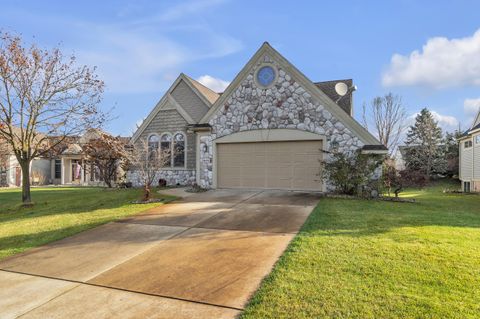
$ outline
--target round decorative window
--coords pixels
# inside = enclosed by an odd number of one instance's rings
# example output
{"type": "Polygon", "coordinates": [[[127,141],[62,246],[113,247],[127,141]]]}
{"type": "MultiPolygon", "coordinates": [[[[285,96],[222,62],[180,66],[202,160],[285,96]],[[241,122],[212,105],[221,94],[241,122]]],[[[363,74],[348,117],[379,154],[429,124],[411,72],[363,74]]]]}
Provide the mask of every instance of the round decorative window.
{"type": "Polygon", "coordinates": [[[258,71],[256,76],[257,78],[257,82],[262,86],[266,87],[272,84],[275,79],[276,74],[274,69],[270,66],[262,66],[258,71]]]}

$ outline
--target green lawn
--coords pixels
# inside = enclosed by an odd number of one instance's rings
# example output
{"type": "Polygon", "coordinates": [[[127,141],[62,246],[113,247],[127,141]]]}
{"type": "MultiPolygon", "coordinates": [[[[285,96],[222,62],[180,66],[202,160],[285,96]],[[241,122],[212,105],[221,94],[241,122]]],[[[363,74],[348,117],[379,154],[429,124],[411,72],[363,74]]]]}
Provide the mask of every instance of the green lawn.
{"type": "Polygon", "coordinates": [[[242,318],[446,318],[480,318],[480,195],[442,194],[443,184],[420,191],[407,191],[403,196],[417,199],[416,204],[356,200],[322,199],[304,226],[249,304],[242,318]]]}
{"type": "MultiPolygon", "coordinates": [[[[122,217],[135,214],[160,204],[130,204],[131,200],[140,199],[141,190],[131,189],[118,190],[98,188],[63,188],[32,188],[32,198],[36,205],[31,208],[20,207],[21,194],[19,189],[0,189],[0,259],[52,241],[57,240],[122,217]]],[[[157,194],[157,198],[174,199],[171,197],[162,196],[157,194]]]]}

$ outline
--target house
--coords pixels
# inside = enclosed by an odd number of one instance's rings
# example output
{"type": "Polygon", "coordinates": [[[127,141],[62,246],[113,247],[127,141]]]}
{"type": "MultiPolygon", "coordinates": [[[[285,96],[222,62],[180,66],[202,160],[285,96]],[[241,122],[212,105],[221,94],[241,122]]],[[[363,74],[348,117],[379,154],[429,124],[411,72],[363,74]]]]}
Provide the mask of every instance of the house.
{"type": "Polygon", "coordinates": [[[467,192],[480,192],[480,108],[471,127],[459,139],[459,152],[460,158],[459,177],[462,183],[462,191],[467,192]]]}
{"type": "Polygon", "coordinates": [[[402,171],[406,169],[406,161],[407,151],[408,147],[403,145],[402,146],[398,146],[395,152],[394,157],[395,163],[395,167],[397,171],[402,171]]]}
{"type": "MultiPolygon", "coordinates": [[[[82,146],[89,141],[99,137],[99,131],[95,129],[91,129],[81,136],[68,137],[61,143],[57,147],[55,151],[48,155],[34,159],[31,163],[30,173],[32,185],[67,185],[90,186],[102,186],[104,185],[99,176],[97,168],[88,163],[83,152],[82,146]]],[[[14,153],[8,153],[0,163],[4,163],[0,168],[0,186],[18,187],[22,185],[22,172],[14,153]]],[[[123,138],[124,142],[128,142],[131,138],[123,138]]],[[[53,142],[56,137],[49,137],[53,142]]],[[[123,173],[119,171],[118,178],[123,173]]]]}
{"type": "MultiPolygon", "coordinates": [[[[387,149],[352,117],[352,92],[354,88],[351,80],[320,82],[311,81],[267,43],[265,42],[238,74],[223,93],[214,92],[186,75],[181,73],[131,138],[132,145],[147,141],[151,148],[181,151],[171,153],[170,164],[157,174],[171,185],[186,185],[195,183],[205,188],[249,188],[326,191],[328,184],[322,181],[320,160],[325,158],[334,149],[343,152],[358,150],[373,153],[387,153],[387,149]]],[[[135,186],[140,184],[137,172],[127,172],[127,177],[135,186]]]]}

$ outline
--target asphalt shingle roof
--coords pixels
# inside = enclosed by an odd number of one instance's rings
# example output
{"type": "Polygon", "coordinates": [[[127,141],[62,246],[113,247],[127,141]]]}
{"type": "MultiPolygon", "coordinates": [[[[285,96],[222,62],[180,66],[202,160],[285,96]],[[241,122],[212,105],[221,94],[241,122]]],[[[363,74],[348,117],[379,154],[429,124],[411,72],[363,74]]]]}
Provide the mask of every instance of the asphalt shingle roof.
{"type": "Polygon", "coordinates": [[[324,93],[331,99],[339,105],[347,114],[351,115],[352,111],[352,92],[351,90],[344,96],[339,100],[341,96],[336,93],[335,86],[337,83],[342,82],[346,84],[349,89],[353,86],[353,79],[341,79],[339,80],[335,80],[319,82],[313,83],[324,93]]]}
{"type": "Polygon", "coordinates": [[[186,76],[188,79],[197,90],[212,104],[218,99],[220,95],[204,85],[188,76],[186,76]]]}

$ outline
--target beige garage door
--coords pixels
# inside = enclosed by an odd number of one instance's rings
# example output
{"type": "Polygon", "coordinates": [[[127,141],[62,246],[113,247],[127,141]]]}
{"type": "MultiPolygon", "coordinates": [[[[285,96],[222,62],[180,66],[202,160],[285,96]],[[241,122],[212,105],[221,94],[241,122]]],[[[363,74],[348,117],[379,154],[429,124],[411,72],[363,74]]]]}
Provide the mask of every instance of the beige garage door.
{"type": "Polygon", "coordinates": [[[322,141],[287,141],[283,142],[230,143],[217,145],[217,185],[221,188],[255,188],[301,190],[321,190],[320,165],[322,141]]]}

